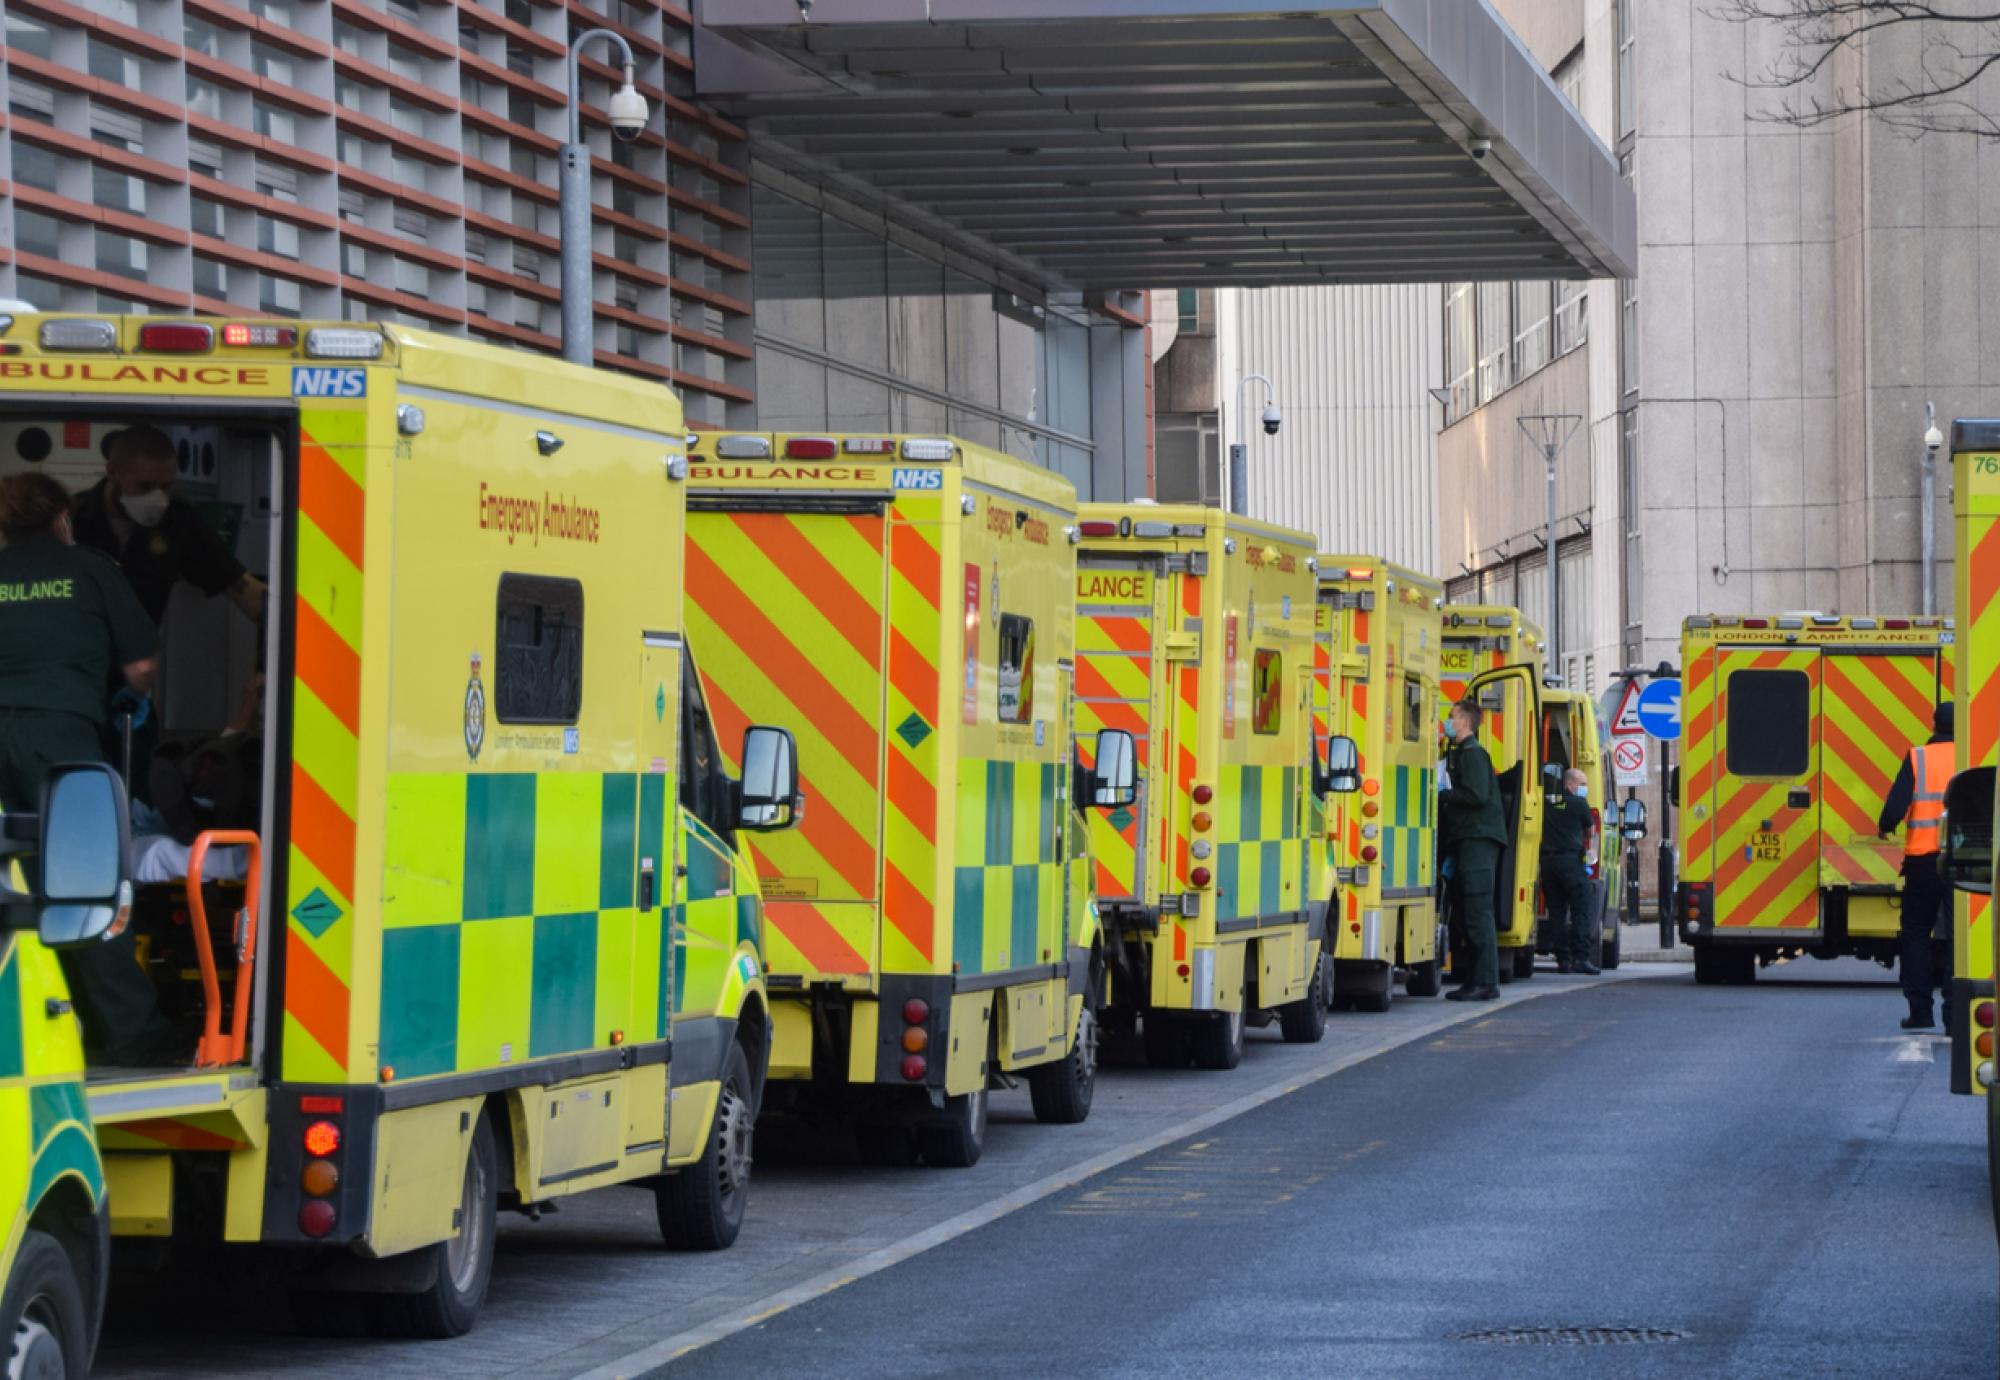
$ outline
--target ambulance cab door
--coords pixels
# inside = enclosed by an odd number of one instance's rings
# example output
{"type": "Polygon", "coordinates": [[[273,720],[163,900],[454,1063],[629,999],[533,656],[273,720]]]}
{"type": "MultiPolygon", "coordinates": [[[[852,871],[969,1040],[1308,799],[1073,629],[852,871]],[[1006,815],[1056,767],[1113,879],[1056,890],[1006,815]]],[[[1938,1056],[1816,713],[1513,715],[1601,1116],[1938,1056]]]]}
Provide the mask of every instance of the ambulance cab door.
{"type": "Polygon", "coordinates": [[[1511,839],[1498,868],[1495,911],[1496,927],[1501,934],[1532,934],[1535,905],[1535,892],[1544,801],[1541,703],[1535,667],[1514,664],[1474,678],[1466,694],[1484,710],[1480,738],[1489,753],[1500,788],[1503,818],[1511,839]]]}
{"type": "Polygon", "coordinates": [[[1715,652],[1716,706],[1721,741],[1708,802],[1717,930],[1812,932],[1818,930],[1818,843],[1821,803],[1820,778],[1822,653],[1816,648],[1721,647],[1715,652]]]}
{"type": "MultiPolygon", "coordinates": [[[[639,771],[628,792],[620,778],[607,777],[606,793],[620,792],[620,801],[605,808],[631,820],[632,852],[602,866],[606,886],[617,900],[629,893],[634,925],[629,970],[632,1024],[655,1040],[669,1039],[675,1004],[673,948],[674,889],[679,860],[676,785],[685,648],[679,634],[649,631],[642,635],[637,750],[633,759],[639,771]]],[[[667,1117],[667,1081],[665,1065],[651,1065],[660,1076],[643,1080],[628,1099],[627,1145],[642,1145],[664,1137],[667,1117]]]]}

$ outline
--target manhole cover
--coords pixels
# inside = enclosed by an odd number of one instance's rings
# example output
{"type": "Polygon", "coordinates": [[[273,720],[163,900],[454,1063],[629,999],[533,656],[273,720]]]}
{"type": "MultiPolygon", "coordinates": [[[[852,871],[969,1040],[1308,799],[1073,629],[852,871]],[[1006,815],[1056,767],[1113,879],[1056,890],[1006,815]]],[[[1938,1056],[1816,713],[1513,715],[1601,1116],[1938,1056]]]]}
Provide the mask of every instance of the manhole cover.
{"type": "Polygon", "coordinates": [[[1679,1330],[1647,1327],[1525,1327],[1490,1329],[1460,1334],[1459,1340],[1478,1343],[1509,1345],[1615,1345],[1674,1342],[1686,1339],[1690,1334],[1679,1330]]]}

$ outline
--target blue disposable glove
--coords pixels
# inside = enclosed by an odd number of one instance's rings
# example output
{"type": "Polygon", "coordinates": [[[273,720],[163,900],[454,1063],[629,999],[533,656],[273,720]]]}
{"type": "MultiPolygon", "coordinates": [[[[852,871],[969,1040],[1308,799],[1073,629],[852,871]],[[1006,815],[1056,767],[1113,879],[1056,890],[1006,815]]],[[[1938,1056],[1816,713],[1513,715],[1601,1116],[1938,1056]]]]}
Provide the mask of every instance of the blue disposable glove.
{"type": "Polygon", "coordinates": [[[115,692],[111,699],[110,708],[113,720],[130,717],[132,728],[136,730],[146,724],[150,716],[150,697],[142,695],[130,687],[124,687],[115,692]]]}
{"type": "Polygon", "coordinates": [[[1441,875],[1443,879],[1448,880],[1452,878],[1454,874],[1454,860],[1448,857],[1442,862],[1441,875]]]}

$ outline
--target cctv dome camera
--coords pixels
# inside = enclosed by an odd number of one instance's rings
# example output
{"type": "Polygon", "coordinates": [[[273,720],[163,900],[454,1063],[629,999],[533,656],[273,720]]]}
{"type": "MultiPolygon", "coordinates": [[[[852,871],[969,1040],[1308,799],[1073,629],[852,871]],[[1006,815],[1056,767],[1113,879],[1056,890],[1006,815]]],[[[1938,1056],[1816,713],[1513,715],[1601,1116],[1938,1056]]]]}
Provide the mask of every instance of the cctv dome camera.
{"type": "Polygon", "coordinates": [[[1274,436],[1279,433],[1282,422],[1282,412],[1276,404],[1271,404],[1264,407],[1261,417],[1263,429],[1266,434],[1274,436]]]}
{"type": "Polygon", "coordinates": [[[635,140],[646,127],[649,117],[649,109],[645,99],[632,84],[628,70],[626,82],[610,99],[608,111],[609,119],[614,136],[625,143],[635,140]]]}
{"type": "Polygon", "coordinates": [[[1493,141],[1489,138],[1480,137],[1472,139],[1467,148],[1475,160],[1483,161],[1493,148],[1493,141]]]}

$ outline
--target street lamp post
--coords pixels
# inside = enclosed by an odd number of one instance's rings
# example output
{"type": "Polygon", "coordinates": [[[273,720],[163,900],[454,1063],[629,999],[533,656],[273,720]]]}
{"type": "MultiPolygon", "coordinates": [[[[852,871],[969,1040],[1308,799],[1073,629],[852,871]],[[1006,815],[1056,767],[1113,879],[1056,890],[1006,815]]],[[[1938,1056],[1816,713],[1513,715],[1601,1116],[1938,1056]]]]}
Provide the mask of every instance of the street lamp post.
{"type": "Polygon", "coordinates": [[[1584,419],[1579,414],[1536,414],[1517,418],[1518,424],[1545,461],[1547,493],[1547,521],[1545,551],[1548,586],[1548,626],[1545,631],[1548,661],[1547,675],[1562,675],[1559,582],[1557,555],[1558,534],[1557,460],[1584,419]]]}
{"type": "Polygon", "coordinates": [[[634,85],[635,60],[626,39],[610,29],[596,28],[579,35],[572,43],[568,59],[568,140],[559,151],[562,347],[564,360],[588,366],[594,362],[593,317],[591,154],[583,140],[578,96],[580,52],[593,39],[608,42],[618,51],[623,65],[623,84],[611,97],[608,112],[614,136],[627,141],[636,138],[650,118],[647,104],[634,85]]]}
{"type": "Polygon", "coordinates": [[[1275,389],[1271,380],[1260,372],[1245,376],[1239,383],[1237,429],[1241,440],[1230,445],[1229,509],[1239,515],[1247,515],[1247,410],[1243,401],[1245,389],[1253,382],[1261,383],[1265,391],[1266,404],[1259,419],[1267,434],[1277,435],[1282,422],[1282,413],[1275,401],[1275,389]]]}

